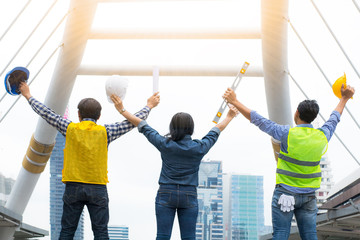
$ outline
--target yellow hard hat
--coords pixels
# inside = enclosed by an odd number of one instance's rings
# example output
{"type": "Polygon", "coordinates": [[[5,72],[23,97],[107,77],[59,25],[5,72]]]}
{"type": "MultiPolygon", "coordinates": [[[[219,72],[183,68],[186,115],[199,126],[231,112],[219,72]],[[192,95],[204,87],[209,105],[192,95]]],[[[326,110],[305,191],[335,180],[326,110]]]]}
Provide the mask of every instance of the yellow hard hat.
{"type": "Polygon", "coordinates": [[[346,86],[346,75],[344,72],[344,75],[337,79],[333,85],[332,88],[335,95],[336,96],[339,98],[343,97],[342,96],[341,94],[341,90],[342,84],[344,84],[344,88],[346,88],[347,84],[346,86]]]}

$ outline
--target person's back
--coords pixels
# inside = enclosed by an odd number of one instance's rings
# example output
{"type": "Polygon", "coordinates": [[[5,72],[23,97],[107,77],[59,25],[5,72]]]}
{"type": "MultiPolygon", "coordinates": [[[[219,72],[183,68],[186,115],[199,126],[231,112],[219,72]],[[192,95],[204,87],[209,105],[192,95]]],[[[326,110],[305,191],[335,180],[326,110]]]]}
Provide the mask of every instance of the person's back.
{"type": "Polygon", "coordinates": [[[100,117],[102,108],[99,102],[92,98],[86,98],[82,100],[78,104],[79,123],[75,123],[71,122],[68,126],[66,132],[66,139],[64,153],[64,161],[63,176],[62,180],[64,183],[69,182],[76,182],[92,184],[101,184],[103,185],[108,183],[107,168],[108,153],[107,148],[108,142],[106,128],[103,126],[97,125],[96,122],[100,117]]]}
{"type": "Polygon", "coordinates": [[[321,130],[315,129],[308,127],[295,127],[290,129],[287,138],[287,152],[280,150],[277,163],[276,180],[276,184],[282,184],[293,187],[300,188],[314,188],[314,191],[320,187],[321,179],[321,173],[320,162],[321,158],[325,153],[327,149],[327,138],[321,130]]]}
{"type": "Polygon", "coordinates": [[[198,176],[199,166],[203,157],[216,142],[220,132],[218,128],[213,128],[202,140],[195,139],[193,140],[191,136],[194,130],[194,123],[191,116],[186,113],[181,112],[174,115],[169,126],[170,130],[168,134],[164,137],[155,132],[151,127],[146,125],[142,126],[143,125],[138,126],[140,132],[144,134],[149,140],[152,143],[157,147],[161,154],[162,164],[161,175],[160,173],[159,184],[176,184],[198,186],[198,176]]]}
{"type": "MultiPolygon", "coordinates": [[[[159,181],[159,187],[155,202],[155,207],[157,223],[157,240],[169,240],[171,236],[172,228],[175,215],[177,212],[182,239],[191,240],[195,240],[196,232],[196,221],[198,213],[197,187],[198,183],[198,174],[200,162],[203,157],[216,142],[221,131],[225,128],[235,115],[235,111],[230,110],[228,114],[224,120],[209,131],[209,133],[200,140],[192,140],[191,136],[194,130],[194,123],[191,115],[181,112],[174,115],[170,123],[169,134],[165,136],[161,136],[158,132],[146,123],[126,112],[122,112],[123,116],[138,127],[139,132],[143,134],[161,153],[162,165],[159,181]]],[[[119,113],[124,108],[121,99],[115,96],[111,96],[119,113]]]]}
{"type": "MultiPolygon", "coordinates": [[[[75,123],[57,114],[42,103],[33,98],[26,83],[20,83],[20,90],[23,96],[27,99],[33,110],[49,124],[58,130],[65,138],[64,160],[63,177],[62,181],[66,184],[63,199],[63,210],[61,223],[62,227],[59,240],[64,240],[73,239],[82,211],[86,204],[91,220],[92,228],[95,240],[102,240],[109,239],[107,226],[109,219],[109,208],[108,204],[109,200],[107,190],[108,176],[107,161],[108,145],[115,140],[135,127],[129,121],[118,122],[101,126],[96,124],[101,114],[101,106],[99,102],[92,98],[85,98],[79,102],[78,107],[79,123],[75,123]]],[[[147,105],[135,115],[142,119],[146,119],[151,109],[157,106],[158,102],[153,96],[148,99],[147,105]]]]}
{"type": "Polygon", "coordinates": [[[79,123],[70,123],[67,129],[64,153],[64,161],[63,176],[62,180],[64,183],[69,182],[77,182],[95,184],[108,184],[107,167],[108,154],[107,147],[107,136],[105,127],[97,124],[89,119],[88,121],[82,121],[79,123]]]}
{"type": "Polygon", "coordinates": [[[332,133],[335,130],[336,124],[329,129],[314,129],[311,123],[317,117],[319,110],[319,106],[315,100],[305,100],[298,104],[297,110],[294,116],[294,120],[297,126],[281,132],[279,138],[281,141],[281,146],[277,161],[276,184],[280,184],[290,191],[305,193],[302,189],[309,189],[308,192],[313,192],[320,187],[321,177],[320,160],[327,150],[328,140],[330,140],[332,133]]]}
{"type": "Polygon", "coordinates": [[[315,100],[305,100],[299,104],[294,116],[296,127],[291,128],[287,125],[280,125],[270,120],[263,117],[256,112],[251,110],[237,100],[236,95],[232,89],[228,89],[223,96],[228,102],[232,104],[253,124],[280,142],[280,152],[277,159],[276,184],[272,200],[273,239],[280,240],[286,240],[289,236],[292,219],[294,214],[296,219],[300,235],[302,239],[313,240],[317,240],[316,229],[316,216],[318,211],[315,192],[320,187],[321,179],[321,170],[319,165],[322,155],[326,152],[328,142],[333,134],[347,102],[353,95],[355,91],[350,85],[346,87],[342,86],[341,93],[342,96],[337,106],[323,126],[318,129],[314,129],[311,123],[316,117],[319,111],[319,107],[315,100]]]}

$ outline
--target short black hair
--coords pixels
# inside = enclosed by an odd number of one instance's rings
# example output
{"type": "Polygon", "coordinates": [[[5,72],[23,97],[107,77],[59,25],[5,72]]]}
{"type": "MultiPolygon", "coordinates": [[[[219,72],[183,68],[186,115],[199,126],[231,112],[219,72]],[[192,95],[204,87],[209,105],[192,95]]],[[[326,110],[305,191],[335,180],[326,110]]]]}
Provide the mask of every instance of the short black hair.
{"type": "Polygon", "coordinates": [[[80,114],[80,116],[82,119],[86,118],[90,118],[96,120],[98,120],[100,116],[102,107],[98,101],[92,98],[85,98],[80,101],[78,105],[78,109],[80,114]]]}
{"type": "Polygon", "coordinates": [[[174,115],[171,120],[169,128],[170,132],[167,136],[170,140],[177,141],[182,139],[187,135],[192,135],[194,130],[194,122],[190,114],[182,112],[179,112],[174,115]]]}
{"type": "Polygon", "coordinates": [[[16,93],[21,94],[19,87],[21,83],[26,81],[27,79],[27,75],[24,71],[18,70],[16,70],[10,74],[9,78],[9,82],[11,85],[11,87],[15,87],[16,90],[15,91],[16,93]]]}
{"type": "Polygon", "coordinates": [[[317,100],[305,100],[301,102],[300,102],[297,109],[298,110],[300,119],[305,122],[310,123],[316,118],[319,112],[319,106],[316,101],[317,100]]]}

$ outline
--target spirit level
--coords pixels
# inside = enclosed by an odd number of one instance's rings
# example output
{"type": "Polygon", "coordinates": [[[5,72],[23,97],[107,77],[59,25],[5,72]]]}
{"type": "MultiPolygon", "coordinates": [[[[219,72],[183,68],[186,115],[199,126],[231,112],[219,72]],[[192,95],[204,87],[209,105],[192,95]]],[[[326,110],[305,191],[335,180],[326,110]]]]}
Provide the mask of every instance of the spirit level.
{"type": "MultiPolygon", "coordinates": [[[[238,74],[237,75],[231,87],[234,91],[235,91],[245,73],[249,65],[249,63],[247,62],[245,62],[242,67],[238,74]]],[[[219,109],[215,117],[214,118],[213,122],[217,124],[219,121],[223,113],[226,108],[227,104],[228,103],[224,100],[219,109]]]]}

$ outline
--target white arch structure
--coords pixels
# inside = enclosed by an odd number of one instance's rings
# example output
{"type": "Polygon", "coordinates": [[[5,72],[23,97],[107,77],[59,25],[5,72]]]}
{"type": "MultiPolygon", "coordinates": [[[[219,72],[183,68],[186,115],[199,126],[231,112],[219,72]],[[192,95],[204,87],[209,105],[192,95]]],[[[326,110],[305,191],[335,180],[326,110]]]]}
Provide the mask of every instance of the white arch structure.
{"type": "MultiPolygon", "coordinates": [[[[148,66],[124,69],[120,67],[106,68],[96,68],[80,65],[86,48],[87,40],[91,38],[101,39],[128,38],[148,38],[159,39],[166,38],[191,39],[223,39],[227,38],[242,39],[262,39],[263,68],[251,66],[245,76],[264,77],[269,115],[270,119],[282,124],[292,125],[292,115],[289,102],[290,102],[287,68],[287,28],[288,0],[261,0],[262,22],[261,31],[225,32],[204,32],[200,33],[182,32],[149,32],[140,34],[135,32],[117,32],[91,31],[92,22],[99,2],[123,2],[127,0],[71,0],[70,9],[71,13],[68,17],[63,37],[63,46],[60,52],[48,91],[44,103],[59,114],[64,113],[74,85],[77,75],[109,75],[113,74],[128,75],[152,75],[152,67],[148,66]]],[[[21,216],[24,211],[51,152],[51,147],[54,142],[57,131],[39,117],[36,129],[13,189],[5,207],[21,216]]],[[[202,68],[196,68],[189,66],[182,66],[175,68],[164,68],[160,67],[160,75],[165,76],[234,76],[239,69],[214,67],[202,68]]],[[[0,239],[11,239],[15,231],[15,227],[0,228],[0,239]]],[[[150,0],[132,0],[136,1],[152,1],[150,0]]]]}

